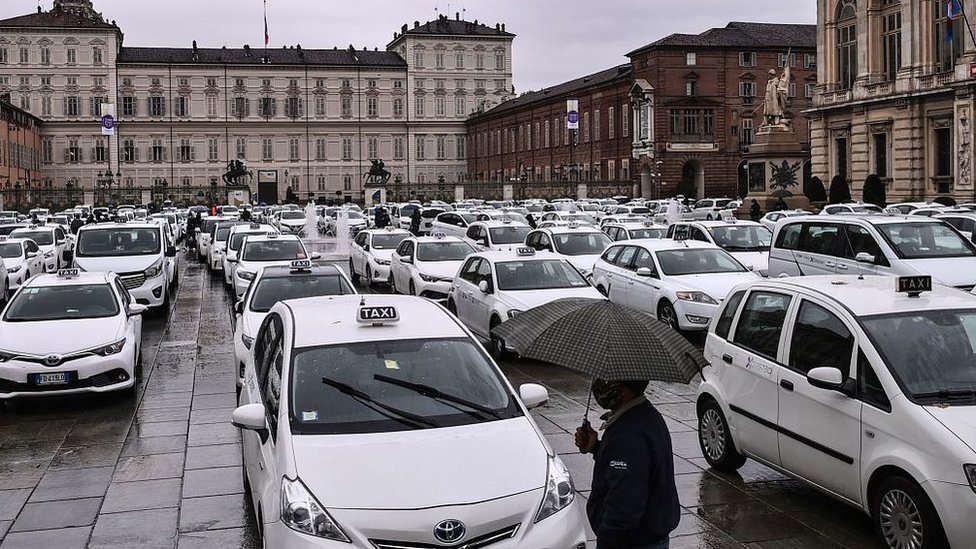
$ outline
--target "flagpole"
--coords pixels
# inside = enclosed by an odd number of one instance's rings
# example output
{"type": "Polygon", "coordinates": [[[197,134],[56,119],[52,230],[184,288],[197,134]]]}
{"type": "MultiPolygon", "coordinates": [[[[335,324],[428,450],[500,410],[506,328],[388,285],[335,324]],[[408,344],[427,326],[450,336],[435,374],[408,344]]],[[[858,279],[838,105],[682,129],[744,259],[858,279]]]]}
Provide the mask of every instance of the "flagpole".
{"type": "Polygon", "coordinates": [[[960,13],[963,19],[974,45],[976,45],[976,36],[966,14],[964,5],[966,0],[950,0],[956,3],[960,9],[960,13]]]}

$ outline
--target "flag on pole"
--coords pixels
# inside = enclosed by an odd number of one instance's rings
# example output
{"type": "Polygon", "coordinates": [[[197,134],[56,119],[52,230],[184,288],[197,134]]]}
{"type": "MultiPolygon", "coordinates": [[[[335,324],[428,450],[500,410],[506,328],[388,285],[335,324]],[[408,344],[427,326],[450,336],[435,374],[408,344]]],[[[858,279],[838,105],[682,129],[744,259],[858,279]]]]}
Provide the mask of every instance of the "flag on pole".
{"type": "Polygon", "coordinates": [[[264,0],[264,38],[266,48],[270,42],[270,37],[268,28],[267,15],[267,0],[264,0]]]}
{"type": "Polygon", "coordinates": [[[953,20],[961,14],[962,10],[959,0],[948,0],[947,3],[946,37],[948,42],[952,43],[954,36],[953,20]]]}

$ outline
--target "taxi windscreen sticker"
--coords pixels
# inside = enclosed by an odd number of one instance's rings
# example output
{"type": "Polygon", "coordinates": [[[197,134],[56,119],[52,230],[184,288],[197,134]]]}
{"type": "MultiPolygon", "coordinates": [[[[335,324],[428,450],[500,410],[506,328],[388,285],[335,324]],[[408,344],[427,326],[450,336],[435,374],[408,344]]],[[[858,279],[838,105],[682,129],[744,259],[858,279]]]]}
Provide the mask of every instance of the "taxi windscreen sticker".
{"type": "Polygon", "coordinates": [[[302,411],[302,421],[307,422],[312,421],[316,421],[318,418],[318,411],[302,411]]]}
{"type": "Polygon", "coordinates": [[[394,360],[386,359],[385,362],[385,367],[388,369],[395,369],[393,370],[399,369],[398,361],[394,360]]]}

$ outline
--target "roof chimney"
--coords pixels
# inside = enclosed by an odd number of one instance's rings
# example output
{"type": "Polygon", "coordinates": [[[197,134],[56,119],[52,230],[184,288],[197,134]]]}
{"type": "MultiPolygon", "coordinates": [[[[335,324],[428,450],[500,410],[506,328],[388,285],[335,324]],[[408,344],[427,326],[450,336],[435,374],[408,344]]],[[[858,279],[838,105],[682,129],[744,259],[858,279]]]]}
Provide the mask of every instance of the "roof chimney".
{"type": "Polygon", "coordinates": [[[456,12],[456,20],[459,21],[460,21],[460,12],[456,12]]]}
{"type": "Polygon", "coordinates": [[[500,24],[496,23],[495,28],[496,31],[500,30],[500,24]]]}
{"type": "Polygon", "coordinates": [[[501,31],[504,32],[505,32],[505,25],[503,22],[501,25],[501,31]]]}
{"type": "Polygon", "coordinates": [[[420,24],[418,20],[417,22],[416,19],[414,23],[414,27],[415,29],[419,28],[420,24]]]}
{"type": "Polygon", "coordinates": [[[408,25],[407,24],[403,24],[401,31],[402,33],[406,33],[408,29],[408,25]]]}

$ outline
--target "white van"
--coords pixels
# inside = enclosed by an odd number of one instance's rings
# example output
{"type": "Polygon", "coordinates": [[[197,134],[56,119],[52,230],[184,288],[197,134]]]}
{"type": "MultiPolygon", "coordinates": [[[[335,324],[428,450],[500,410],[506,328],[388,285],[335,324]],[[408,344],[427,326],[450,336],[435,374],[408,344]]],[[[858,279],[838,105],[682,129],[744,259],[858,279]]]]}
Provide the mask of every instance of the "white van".
{"type": "Polygon", "coordinates": [[[971,291],[976,283],[976,246],[948,224],[940,220],[919,216],[827,216],[819,215],[784,219],[777,224],[770,251],[768,276],[773,277],[833,274],[873,274],[903,276],[923,274],[932,276],[935,281],[967,291],[971,291]]]}
{"type": "Polygon", "coordinates": [[[104,223],[84,226],[79,230],[73,262],[73,266],[89,272],[100,271],[109,271],[117,273],[123,285],[138,303],[152,307],[169,307],[171,281],[167,263],[169,259],[176,257],[176,248],[168,242],[164,227],[156,223],[104,223]]]}

